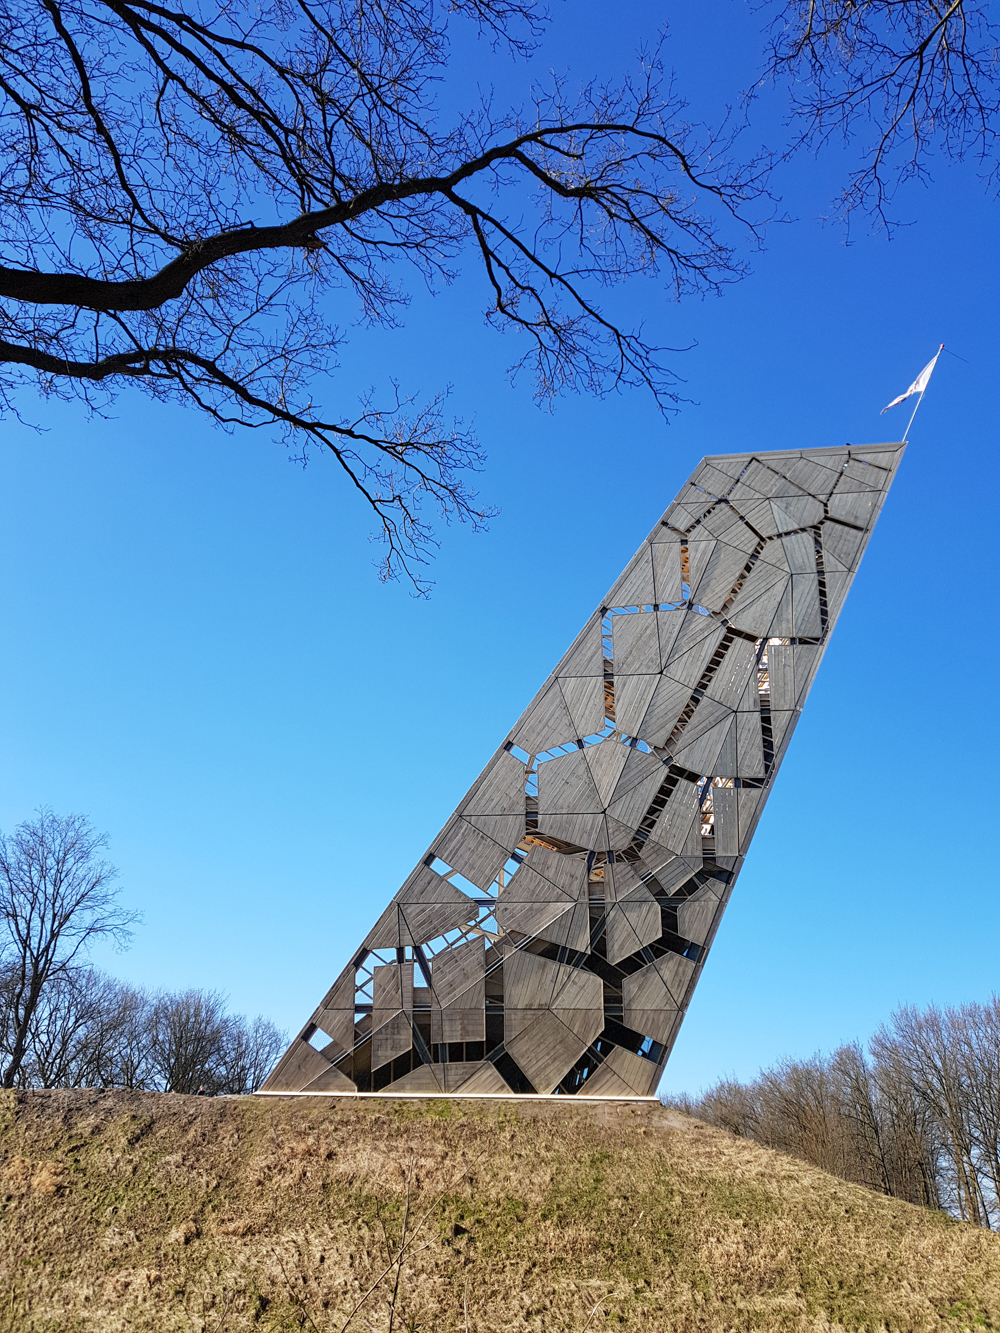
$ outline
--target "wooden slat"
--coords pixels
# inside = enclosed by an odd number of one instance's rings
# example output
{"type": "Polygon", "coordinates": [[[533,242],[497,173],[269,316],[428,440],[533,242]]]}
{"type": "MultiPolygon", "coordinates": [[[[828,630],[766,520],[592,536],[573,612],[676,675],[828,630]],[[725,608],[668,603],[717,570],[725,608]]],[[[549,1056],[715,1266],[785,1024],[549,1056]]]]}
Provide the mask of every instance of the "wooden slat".
{"type": "Polygon", "coordinates": [[[439,1010],[434,1008],[431,1015],[431,1038],[433,1043],[463,1042],[468,1041],[478,1042],[485,1040],[485,1011],[482,1002],[478,1008],[453,1005],[439,1010]]]}
{"type": "MultiPolygon", "coordinates": [[[[711,727],[699,729],[701,733],[696,735],[693,727],[683,733],[678,743],[673,746],[674,762],[695,773],[709,775],[717,772],[717,764],[722,748],[728,737],[732,719],[731,715],[727,709],[725,715],[711,727]]],[[[692,722],[701,714],[708,700],[703,700],[692,722]]]]}
{"type": "Polygon", "coordinates": [[[279,1063],[262,1085],[263,1091],[298,1091],[331,1067],[330,1062],[313,1049],[308,1043],[299,1037],[295,1039],[279,1063]]]}
{"type": "Polygon", "coordinates": [[[612,616],[614,663],[615,675],[644,674],[659,673],[661,667],[656,613],[639,612],[633,614],[612,616]]]}
{"type": "Polygon", "coordinates": [[[584,750],[579,750],[539,765],[538,782],[538,801],[540,814],[583,813],[598,811],[603,809],[584,750]]]}
{"type": "Polygon", "coordinates": [[[795,650],[795,672],[796,706],[801,709],[807,695],[819,663],[822,650],[820,646],[807,646],[799,645],[795,650]]]}
{"type": "Polygon", "coordinates": [[[482,889],[488,889],[500,869],[523,836],[523,826],[514,816],[512,826],[503,830],[504,834],[516,834],[516,840],[507,846],[507,838],[499,842],[460,817],[454,815],[447,823],[428,853],[439,857],[447,864],[482,889]]]}
{"type": "Polygon", "coordinates": [[[500,896],[495,910],[497,922],[504,931],[517,931],[527,935],[550,937],[549,928],[552,923],[561,918],[575,905],[572,899],[550,892],[544,900],[517,893],[520,874],[514,884],[500,896]]]}
{"type": "Polygon", "coordinates": [[[585,1036],[588,1042],[598,1035],[603,1025],[603,986],[600,978],[588,970],[560,966],[560,973],[553,992],[552,1010],[566,1026],[578,1036],[585,1036]]]}
{"type": "MultiPolygon", "coordinates": [[[[581,734],[577,730],[557,680],[552,680],[539,699],[528,711],[510,734],[510,740],[528,753],[534,755],[576,738],[581,734]]],[[[523,796],[523,771],[520,780],[520,788],[523,796]]]]}
{"type": "MultiPolygon", "coordinates": [[[[458,1064],[452,1067],[456,1072],[456,1086],[451,1085],[449,1071],[445,1075],[448,1091],[461,1091],[468,1094],[473,1093],[483,1094],[508,1093],[512,1091],[492,1063],[483,1060],[465,1079],[460,1079],[457,1072],[467,1067],[458,1064]]],[[[446,1071],[450,1068],[446,1065],[446,1071]]]]}
{"type": "Polygon", "coordinates": [[[732,490],[736,479],[720,468],[709,458],[704,458],[694,472],[690,480],[695,485],[703,488],[716,497],[726,495],[732,490]]]}
{"type": "Polygon", "coordinates": [[[789,578],[773,618],[769,632],[770,637],[789,637],[794,636],[794,623],[791,579],[789,578]]]}
{"type": "Polygon", "coordinates": [[[590,923],[588,902],[582,901],[575,904],[568,910],[562,910],[543,926],[536,930],[529,932],[546,941],[555,945],[585,952],[589,949],[590,923]]]}
{"type": "Polygon", "coordinates": [[[367,949],[388,949],[402,947],[403,943],[398,904],[394,899],[381,915],[364,940],[363,947],[367,949]]]}
{"type": "Polygon", "coordinates": [[[593,845],[593,850],[607,850],[622,851],[629,847],[633,840],[636,828],[620,822],[611,815],[607,815],[604,820],[605,830],[604,841],[593,845]]]}
{"type": "Polygon", "coordinates": [[[741,590],[731,608],[726,611],[727,618],[733,627],[761,638],[767,637],[783,595],[790,588],[790,579],[788,575],[760,562],[758,566],[762,571],[762,577],[755,582],[751,591],[745,587],[741,590]]]}
{"type": "Polygon", "coordinates": [[[437,1065],[422,1065],[387,1085],[386,1091],[402,1094],[409,1092],[440,1092],[444,1090],[443,1080],[441,1076],[443,1072],[443,1066],[437,1065]]]}
{"type": "Polygon", "coordinates": [[[780,754],[786,742],[786,738],[790,728],[794,726],[800,714],[798,711],[791,710],[787,711],[771,711],[771,721],[772,735],[776,754],[780,754]]]}
{"type": "Polygon", "coordinates": [[[585,869],[582,863],[575,859],[539,846],[533,846],[529,849],[517,878],[514,882],[527,872],[533,872],[552,885],[563,894],[575,899],[585,890],[585,869]]]}
{"type": "Polygon", "coordinates": [[[634,1027],[639,1031],[646,1031],[631,1021],[630,1014],[633,1010],[647,1011],[677,1009],[682,1003],[696,964],[680,955],[672,953],[623,979],[622,990],[626,1025],[634,1027]]]}
{"type": "Polygon", "coordinates": [[[702,890],[695,896],[681,904],[677,909],[678,919],[678,934],[702,946],[709,938],[712,927],[720,908],[719,897],[707,888],[702,890]]]}
{"type": "Polygon", "coordinates": [[[505,816],[471,816],[464,821],[467,828],[479,832],[500,850],[498,858],[491,862],[494,871],[489,878],[478,879],[471,873],[465,870],[460,863],[464,858],[460,854],[450,857],[442,853],[442,857],[455,869],[482,887],[488,888],[492,883],[498,871],[523,839],[525,830],[524,814],[505,816]]]}
{"type": "Polygon", "coordinates": [[[590,676],[603,677],[602,623],[600,614],[595,614],[589,620],[559,663],[553,673],[556,677],[573,676],[590,676]]]}
{"type": "Polygon", "coordinates": [[[572,722],[572,727],[568,738],[575,739],[602,732],[605,720],[605,702],[603,677],[563,677],[558,682],[572,722]]]}
{"type": "Polygon", "coordinates": [[[606,850],[607,844],[604,813],[599,811],[591,813],[574,813],[556,814],[548,813],[540,817],[538,831],[541,836],[547,835],[578,847],[595,850],[606,850]]]}
{"type": "Polygon", "coordinates": [[[662,677],[656,686],[641,726],[636,729],[636,734],[652,746],[663,746],[670,735],[691,696],[692,686],[662,677]]]}
{"type": "Polygon", "coordinates": [[[749,680],[756,670],[757,645],[739,638],[731,644],[722,662],[709,683],[705,694],[707,698],[728,708],[737,707],[749,680]]]}
{"type": "Polygon", "coordinates": [[[413,1044],[412,1028],[408,1016],[403,1013],[399,1013],[374,1030],[372,1041],[372,1068],[376,1069],[410,1050],[413,1044]]]}
{"type": "Polygon", "coordinates": [[[792,574],[792,596],[794,635],[798,637],[819,637],[823,630],[820,608],[818,580],[815,574],[792,574]]]}
{"type": "Polygon", "coordinates": [[[640,781],[634,781],[625,788],[621,781],[608,810],[608,815],[621,824],[635,830],[643,818],[667,776],[664,766],[655,756],[642,756],[648,763],[648,770],[645,777],[640,781]]]}
{"type": "Polygon", "coordinates": [[[652,872],[665,892],[670,894],[701,868],[704,862],[701,856],[692,859],[676,856],[670,856],[665,860],[644,852],[636,867],[640,873],[652,872]]]}
{"type": "Polygon", "coordinates": [[[590,1097],[629,1097],[641,1095],[605,1061],[589,1075],[580,1091],[580,1095],[590,1097]]]}
{"type": "Polygon", "coordinates": [[[860,527],[867,527],[874,515],[876,502],[879,496],[879,492],[847,493],[837,491],[831,498],[828,507],[828,513],[831,518],[840,519],[860,527]]]}
{"type": "MultiPolygon", "coordinates": [[[[519,814],[523,812],[526,771],[525,765],[511,754],[501,750],[493,758],[459,807],[459,811],[464,817],[519,814]]],[[[561,694],[556,688],[554,694],[560,708],[566,713],[561,694]]],[[[569,714],[565,714],[565,727],[570,727],[569,714]]],[[[563,739],[569,739],[564,732],[563,739]]]]}
{"type": "Polygon", "coordinates": [[[703,506],[674,501],[666,511],[662,520],[670,527],[682,533],[686,533],[693,527],[704,511],[703,506]]]}
{"type": "Polygon", "coordinates": [[[841,610],[853,579],[853,574],[835,572],[828,569],[825,576],[828,612],[831,623],[835,622],[841,610]]]}
{"type": "Polygon", "coordinates": [[[697,792],[694,784],[681,780],[669,798],[651,836],[658,842],[680,855],[686,855],[690,849],[690,837],[697,813],[697,792]]]}
{"type": "Polygon", "coordinates": [[[654,675],[624,676],[616,674],[614,685],[615,711],[615,723],[620,730],[629,736],[640,736],[646,713],[660,677],[658,673],[654,675]]]}
{"type": "Polygon", "coordinates": [[[796,703],[796,694],[794,664],[795,655],[798,650],[794,645],[768,645],[767,652],[771,707],[782,710],[794,708],[796,703]]]}
{"type": "Polygon", "coordinates": [[[607,910],[606,933],[608,961],[614,964],[634,953],[647,944],[660,937],[662,930],[660,907],[647,893],[644,901],[637,896],[634,900],[613,904],[607,910]]]}
{"type": "Polygon", "coordinates": [[[741,778],[758,779],[765,777],[764,768],[763,744],[759,709],[747,712],[741,711],[737,713],[737,738],[738,774],[741,778]]]}
{"type": "MultiPolygon", "coordinates": [[[[324,1009],[332,1009],[336,1010],[353,1008],[355,995],[354,974],[353,968],[346,968],[339,976],[334,984],[327,993],[316,1012],[318,1013],[324,1009]]],[[[313,1022],[318,1022],[314,1014],[313,1022]]]]}
{"type": "Polygon", "coordinates": [[[562,965],[519,949],[504,961],[504,1004],[507,1009],[545,1009],[550,1007],[557,981],[562,981],[562,965]]]}
{"type": "Polygon", "coordinates": [[[751,455],[747,454],[725,454],[721,455],[707,455],[705,461],[730,478],[735,482],[742,476],[749,462],[751,455]]]}
{"type": "Polygon", "coordinates": [[[813,495],[823,498],[829,495],[836,483],[839,473],[829,467],[823,467],[816,459],[800,458],[780,466],[782,473],[797,486],[813,495]]]}
{"type": "Polygon", "coordinates": [[[466,1007],[482,1006],[484,1002],[485,940],[478,938],[452,947],[434,957],[431,964],[433,997],[438,1006],[444,1007],[455,1002],[461,998],[466,1007]]]}
{"type": "Polygon", "coordinates": [[[734,502],[734,506],[750,526],[763,537],[772,537],[779,531],[779,527],[775,522],[773,510],[770,501],[760,498],[751,498],[749,492],[745,498],[734,502]]]}
{"type": "Polygon", "coordinates": [[[656,615],[659,640],[660,670],[668,662],[675,645],[678,635],[687,623],[689,614],[684,608],[657,612],[656,615]]]}
{"type": "Polygon", "coordinates": [[[713,537],[707,537],[702,535],[693,537],[687,542],[689,571],[688,586],[692,588],[696,587],[704,573],[717,543],[713,537]]]}
{"type": "Polygon", "coordinates": [[[377,1027],[402,1009],[412,1009],[413,1001],[413,980],[414,964],[410,960],[401,964],[395,963],[376,966],[373,970],[373,1026],[377,1027]]]}
{"type": "Polygon", "coordinates": [[[780,541],[790,569],[793,574],[814,574],[817,569],[814,537],[812,532],[801,532],[788,537],[782,537],[780,541]]]}
{"type": "Polygon", "coordinates": [[[741,854],[745,855],[747,850],[762,807],[763,790],[759,789],[740,788],[738,792],[739,820],[740,824],[740,844],[741,854]]]}
{"type": "Polygon", "coordinates": [[[781,538],[766,540],[758,555],[758,563],[763,563],[769,565],[785,574],[790,572],[788,561],[786,557],[781,538]]]}
{"type": "Polygon", "coordinates": [[[747,563],[749,551],[745,549],[737,549],[721,540],[712,555],[705,572],[695,588],[693,594],[695,603],[711,610],[719,610],[731,594],[747,563]]]}
{"type": "Polygon", "coordinates": [[[748,552],[756,546],[758,539],[746,526],[738,512],[730,505],[719,504],[704,518],[699,526],[699,530],[722,540],[731,547],[748,552]]]}
{"type": "Polygon", "coordinates": [[[734,715],[731,721],[722,746],[716,760],[713,776],[728,777],[739,777],[737,735],[737,723],[734,715]]]}
{"type": "Polygon", "coordinates": [[[672,680],[685,685],[692,689],[697,685],[708,663],[722,639],[725,629],[718,621],[707,617],[702,617],[711,630],[703,638],[686,652],[679,652],[675,649],[663,673],[672,680]]]}
{"type": "Polygon", "coordinates": [[[631,1095],[648,1096],[654,1092],[660,1077],[660,1069],[649,1061],[621,1048],[615,1048],[587,1081],[583,1090],[586,1095],[599,1096],[631,1095]]]}
{"type": "Polygon", "coordinates": [[[422,944],[451,929],[465,924],[474,919],[476,912],[467,896],[427,866],[421,866],[409,879],[395,900],[400,911],[401,943],[406,944],[422,944]]]}
{"type": "Polygon", "coordinates": [[[823,502],[807,495],[783,495],[774,497],[771,502],[773,518],[778,531],[786,532],[795,528],[806,527],[819,523],[824,517],[823,502]]]}
{"type": "Polygon", "coordinates": [[[892,472],[898,463],[903,451],[902,447],[872,446],[852,447],[851,453],[854,458],[862,459],[892,472]]]}
{"type": "Polygon", "coordinates": [[[584,752],[602,808],[606,808],[612,798],[628,759],[632,751],[617,738],[612,737],[596,745],[590,747],[584,752]]]}
{"type": "Polygon", "coordinates": [[[340,1093],[353,1094],[357,1090],[355,1084],[336,1067],[332,1065],[298,1090],[314,1093],[329,1093],[334,1095],[340,1093]]]}
{"type": "Polygon", "coordinates": [[[682,595],[681,554],[680,550],[681,542],[679,536],[670,536],[665,529],[660,529],[663,537],[658,536],[651,542],[651,553],[654,577],[654,602],[661,605],[681,601],[682,595]]]}
{"type": "Polygon", "coordinates": [[[787,489],[787,484],[775,470],[761,461],[755,460],[750,462],[746,468],[739,484],[730,495],[730,499],[737,505],[745,492],[770,497],[780,487],[787,489]]]}
{"type": "Polygon", "coordinates": [[[582,1038],[573,1033],[551,1013],[541,1012],[530,1026],[505,1043],[508,1052],[539,1092],[551,1093],[594,1038],[582,1038]]]}
{"type": "Polygon", "coordinates": [[[644,543],[610,591],[605,601],[607,606],[643,606],[651,604],[655,601],[655,592],[651,551],[648,544],[644,543]]]}
{"type": "Polygon", "coordinates": [[[716,855],[739,856],[739,835],[737,793],[734,788],[714,788],[713,794],[715,841],[716,855]]]}
{"type": "Polygon", "coordinates": [[[335,1054],[339,1054],[353,1047],[354,1022],[355,1012],[353,1002],[349,1008],[329,1009],[321,1009],[313,1017],[312,1021],[330,1040],[332,1045],[336,1046],[335,1054]]]}

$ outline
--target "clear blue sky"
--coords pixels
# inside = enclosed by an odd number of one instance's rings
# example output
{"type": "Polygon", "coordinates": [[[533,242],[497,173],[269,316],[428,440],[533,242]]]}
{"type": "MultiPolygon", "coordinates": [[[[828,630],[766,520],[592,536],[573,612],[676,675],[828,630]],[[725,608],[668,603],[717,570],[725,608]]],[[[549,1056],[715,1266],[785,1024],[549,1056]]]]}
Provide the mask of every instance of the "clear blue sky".
{"type": "MultiPolygon", "coordinates": [[[[194,415],[126,396],[111,420],[89,420],[75,407],[24,399],[42,435],[7,420],[0,425],[3,731],[0,821],[6,829],[42,804],[85,813],[110,834],[127,901],[145,914],[131,951],[97,960],[120,975],[152,987],[217,986],[237,1007],[297,1029],[698,459],[704,454],[898,439],[906,416],[878,414],[944,342],[969,363],[944,356],[911,436],[912,443],[827,654],[662,1084],[674,1092],[867,1034],[898,1004],[983,999],[1000,985],[995,837],[997,440],[997,225],[1000,207],[984,194],[973,167],[946,167],[899,199],[907,225],[891,241],[822,223],[844,161],[800,157],[776,179],[791,223],[773,228],[749,278],[719,299],[669,306],[649,283],[614,299],[677,345],[697,344],[675,360],[693,400],[666,428],[639,391],[598,403],[573,397],[542,413],[504,377],[512,343],[483,328],[480,285],[472,272],[444,294],[416,299],[403,331],[355,334],[327,400],[347,402],[391,371],[410,390],[453,384],[456,411],[475,418],[489,457],[479,490],[502,510],[486,535],[446,530],[429,603],[375,580],[368,519],[323,457],[302,471],[262,435],[224,436],[194,415]]],[[[752,78],[759,38],[749,5],[715,0],[679,11],[669,55],[699,114],[712,115],[752,78]]],[[[620,69],[663,11],[651,6],[588,4],[562,8],[543,60],[582,76],[620,69]]],[[[473,46],[461,52],[468,88],[478,75],[473,46]]]]}

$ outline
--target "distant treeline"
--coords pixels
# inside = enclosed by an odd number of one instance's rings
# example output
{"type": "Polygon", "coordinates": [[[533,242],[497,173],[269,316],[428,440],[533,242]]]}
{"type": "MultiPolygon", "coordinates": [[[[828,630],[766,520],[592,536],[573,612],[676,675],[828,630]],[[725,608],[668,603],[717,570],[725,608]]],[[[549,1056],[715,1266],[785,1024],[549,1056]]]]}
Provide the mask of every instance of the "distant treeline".
{"type": "MultiPolygon", "coordinates": [[[[194,1093],[203,1087],[206,1094],[250,1093],[260,1085],[286,1044],[284,1034],[263,1017],[252,1020],[227,1012],[224,998],[216,992],[196,990],[151,993],[116,980],[91,967],[80,967],[48,979],[31,1017],[23,1058],[17,1070],[15,1086],[34,1088],[71,1087],[112,1087],[194,1093]]],[[[10,1058],[17,1035],[11,996],[16,977],[0,974],[0,1051],[6,1064],[10,1058]]]]}
{"type": "Polygon", "coordinates": [[[846,1179],[910,1202],[944,1210],[983,1227],[1000,1227],[1000,996],[985,1004],[967,1004],[957,1008],[901,1008],[872,1038],[867,1052],[858,1044],[846,1045],[829,1056],[802,1061],[784,1060],[746,1084],[726,1079],[696,1099],[681,1097],[667,1103],[711,1124],[801,1158],[846,1179]]]}
{"type": "Polygon", "coordinates": [[[45,806],[7,835],[0,833],[0,1086],[9,1087],[119,1087],[193,1093],[248,1093],[260,1085],[285,1044],[284,1036],[266,1019],[228,1014],[223,996],[213,991],[148,992],[112,979],[88,964],[87,954],[97,942],[125,947],[139,916],[120,905],[116,869],[99,856],[109,840],[81,815],[58,815],[45,806]]]}

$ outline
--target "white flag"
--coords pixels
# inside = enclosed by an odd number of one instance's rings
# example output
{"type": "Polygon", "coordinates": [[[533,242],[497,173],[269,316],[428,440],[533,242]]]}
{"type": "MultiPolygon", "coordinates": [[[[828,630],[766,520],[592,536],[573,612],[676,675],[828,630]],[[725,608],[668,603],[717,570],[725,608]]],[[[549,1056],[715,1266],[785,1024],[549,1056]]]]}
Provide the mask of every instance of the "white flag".
{"type": "Polygon", "coordinates": [[[915,394],[921,394],[925,391],[941,351],[945,345],[941,344],[936,355],[923,369],[908,389],[893,400],[882,410],[882,414],[915,394]]]}

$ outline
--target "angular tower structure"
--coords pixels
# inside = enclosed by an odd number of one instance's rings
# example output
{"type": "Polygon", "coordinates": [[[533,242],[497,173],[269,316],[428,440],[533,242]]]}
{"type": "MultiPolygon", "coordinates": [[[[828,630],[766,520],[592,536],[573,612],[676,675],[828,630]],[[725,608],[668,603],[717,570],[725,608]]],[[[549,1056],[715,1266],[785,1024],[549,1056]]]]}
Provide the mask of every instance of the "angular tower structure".
{"type": "Polygon", "coordinates": [[[267,1080],[264,1091],[650,1094],[655,1089],[818,665],[902,455],[903,444],[716,456],[704,459],[489,762],[267,1080]]]}

